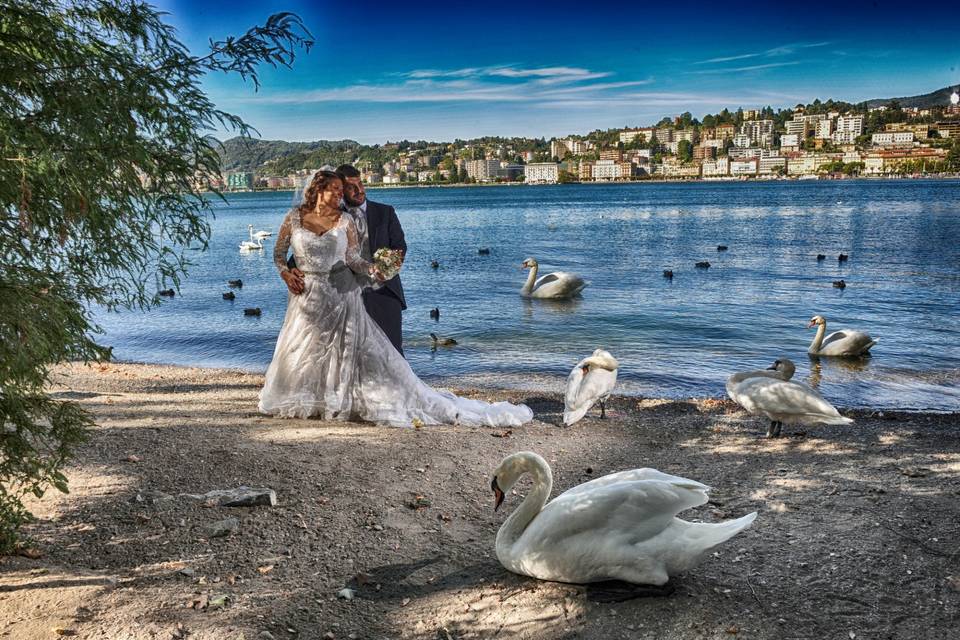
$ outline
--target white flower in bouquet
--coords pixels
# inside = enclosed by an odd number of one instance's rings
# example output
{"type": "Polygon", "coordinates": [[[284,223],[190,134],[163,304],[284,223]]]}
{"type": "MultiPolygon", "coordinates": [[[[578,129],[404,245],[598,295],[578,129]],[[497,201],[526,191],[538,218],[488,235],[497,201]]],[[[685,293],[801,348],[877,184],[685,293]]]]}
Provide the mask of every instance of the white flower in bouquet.
{"type": "Polygon", "coordinates": [[[403,252],[400,250],[385,248],[380,248],[373,254],[373,263],[377,271],[382,276],[384,280],[389,280],[398,274],[401,268],[403,261],[403,252]]]}

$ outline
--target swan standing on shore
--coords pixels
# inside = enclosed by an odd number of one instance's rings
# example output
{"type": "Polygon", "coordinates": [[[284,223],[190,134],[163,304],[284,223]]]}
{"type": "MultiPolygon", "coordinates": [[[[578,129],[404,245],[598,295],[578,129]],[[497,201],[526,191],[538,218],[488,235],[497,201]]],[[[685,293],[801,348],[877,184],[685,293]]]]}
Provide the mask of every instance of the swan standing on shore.
{"type": "Polygon", "coordinates": [[[709,486],[648,468],[635,469],[607,475],[574,487],[547,503],[552,487],[551,469],[543,458],[533,452],[519,452],[506,457],[495,470],[491,488],[495,493],[495,511],[522,475],[532,473],[534,486],[523,502],[504,522],[496,536],[496,556],[508,571],[544,580],[572,583],[588,583],[614,579],[644,585],[664,585],[670,576],[696,566],[709,551],[748,527],[756,517],[756,513],[721,523],[690,523],[675,517],[680,511],[707,503],[709,486]]]}
{"type": "Polygon", "coordinates": [[[767,433],[768,438],[780,437],[783,423],[808,425],[823,424],[851,424],[853,420],[840,415],[837,409],[809,386],[790,380],[795,372],[795,366],[789,359],[778,359],[767,371],[757,371],[735,374],[728,379],[726,388],[730,397],[749,413],[765,416],[772,421],[767,433]]]}
{"type": "Polygon", "coordinates": [[[602,349],[596,349],[591,356],[580,361],[569,374],[565,395],[563,421],[565,425],[569,426],[582,419],[594,404],[599,403],[601,410],[600,418],[605,418],[605,402],[614,388],[617,380],[618,362],[610,353],[602,349]]]}
{"type": "Polygon", "coordinates": [[[827,320],[822,316],[816,315],[809,321],[808,328],[817,327],[817,332],[808,350],[809,355],[822,356],[853,357],[868,355],[869,351],[878,341],[863,332],[847,330],[836,331],[825,337],[827,320]]]}
{"type": "Polygon", "coordinates": [[[564,272],[555,272],[537,278],[538,264],[534,258],[528,258],[521,264],[521,268],[527,268],[531,270],[526,282],[519,292],[525,297],[547,299],[560,299],[571,298],[580,293],[587,284],[581,277],[575,274],[564,272]]]}

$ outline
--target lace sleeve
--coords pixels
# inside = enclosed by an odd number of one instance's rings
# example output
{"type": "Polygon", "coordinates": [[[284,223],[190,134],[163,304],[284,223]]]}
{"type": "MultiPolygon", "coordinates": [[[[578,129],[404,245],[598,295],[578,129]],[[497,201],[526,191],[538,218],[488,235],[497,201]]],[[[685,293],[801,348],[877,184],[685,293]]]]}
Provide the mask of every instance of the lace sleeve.
{"type": "Polygon", "coordinates": [[[376,289],[382,287],[383,283],[372,277],[373,263],[363,259],[361,255],[359,236],[355,223],[351,216],[344,214],[342,217],[346,229],[347,241],[347,246],[345,254],[345,263],[358,277],[362,281],[362,286],[376,289]]]}
{"type": "Polygon", "coordinates": [[[280,274],[288,270],[287,259],[287,253],[290,246],[293,221],[293,216],[298,214],[297,208],[289,210],[280,227],[276,240],[273,255],[273,260],[280,274]]]}

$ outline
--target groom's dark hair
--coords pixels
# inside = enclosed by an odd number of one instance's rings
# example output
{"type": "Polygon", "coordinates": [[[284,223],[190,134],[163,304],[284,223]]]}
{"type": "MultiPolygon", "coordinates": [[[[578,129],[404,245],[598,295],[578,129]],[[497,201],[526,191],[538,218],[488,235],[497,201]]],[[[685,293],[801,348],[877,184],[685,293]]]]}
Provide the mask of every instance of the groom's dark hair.
{"type": "Polygon", "coordinates": [[[336,168],[336,173],[345,178],[360,178],[360,173],[353,165],[349,164],[343,164],[336,168]]]}

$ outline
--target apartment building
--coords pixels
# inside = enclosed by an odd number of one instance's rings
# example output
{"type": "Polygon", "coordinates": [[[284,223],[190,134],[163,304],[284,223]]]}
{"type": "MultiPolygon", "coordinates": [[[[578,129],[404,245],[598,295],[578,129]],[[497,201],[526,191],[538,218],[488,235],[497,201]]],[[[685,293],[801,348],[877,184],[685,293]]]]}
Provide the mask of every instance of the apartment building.
{"type": "Polygon", "coordinates": [[[654,132],[654,128],[640,128],[636,129],[627,129],[619,133],[619,141],[624,144],[629,144],[639,139],[640,142],[645,142],[649,141],[654,132]]]}
{"type": "Polygon", "coordinates": [[[524,170],[525,180],[528,184],[548,184],[557,183],[559,179],[559,163],[531,163],[526,165],[524,170]]]}
{"type": "Polygon", "coordinates": [[[713,161],[704,161],[701,166],[702,174],[703,178],[728,176],[730,172],[730,161],[728,157],[720,157],[713,161]]]}
{"type": "Polygon", "coordinates": [[[852,144],[858,136],[862,135],[864,119],[863,115],[849,115],[845,116],[839,116],[836,121],[836,128],[832,135],[832,140],[838,144],[852,144]]]}
{"type": "Polygon", "coordinates": [[[592,179],[600,181],[607,181],[620,179],[624,177],[622,172],[624,163],[618,162],[614,160],[599,160],[593,164],[591,175],[592,179]]]}
{"type": "Polygon", "coordinates": [[[498,160],[490,159],[488,160],[470,160],[466,162],[466,170],[468,177],[480,182],[486,182],[494,180],[497,176],[497,173],[500,168],[500,163],[498,160]]]}
{"type": "Polygon", "coordinates": [[[883,147],[913,147],[914,135],[912,131],[886,131],[872,134],[871,139],[872,146],[883,147]]]}
{"type": "Polygon", "coordinates": [[[828,140],[831,138],[833,131],[833,122],[830,118],[825,118],[816,122],[814,137],[821,140],[828,140]]]}

